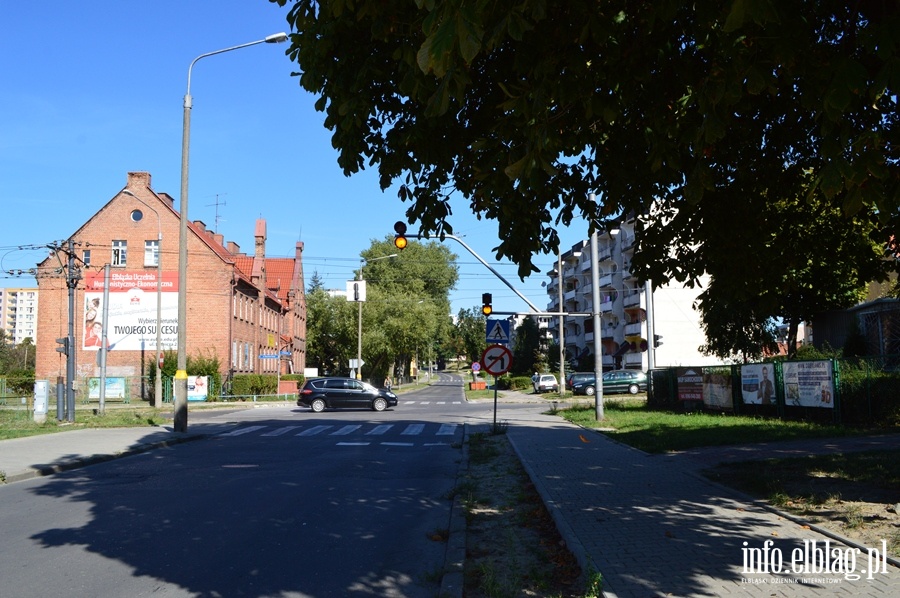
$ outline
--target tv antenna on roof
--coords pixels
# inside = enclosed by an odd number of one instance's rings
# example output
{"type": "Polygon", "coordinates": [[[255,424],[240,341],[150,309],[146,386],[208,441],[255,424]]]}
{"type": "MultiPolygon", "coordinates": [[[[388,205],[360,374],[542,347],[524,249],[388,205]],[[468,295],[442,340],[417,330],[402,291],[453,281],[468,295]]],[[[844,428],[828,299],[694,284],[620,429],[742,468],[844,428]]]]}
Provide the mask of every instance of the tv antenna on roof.
{"type": "Polygon", "coordinates": [[[220,196],[228,195],[224,193],[222,194],[216,194],[215,196],[216,200],[214,204],[207,204],[207,206],[215,206],[214,229],[214,233],[218,233],[218,225],[220,220],[219,215],[219,205],[224,206],[223,207],[227,205],[225,201],[219,201],[220,196]]]}

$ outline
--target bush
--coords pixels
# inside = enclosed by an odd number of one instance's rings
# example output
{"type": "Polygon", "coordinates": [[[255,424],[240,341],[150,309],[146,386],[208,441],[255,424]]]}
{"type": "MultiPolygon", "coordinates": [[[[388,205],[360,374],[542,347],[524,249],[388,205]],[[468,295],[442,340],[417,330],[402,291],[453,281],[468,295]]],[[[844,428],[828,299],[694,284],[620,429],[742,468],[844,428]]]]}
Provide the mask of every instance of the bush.
{"type": "Polygon", "coordinates": [[[235,396],[264,395],[277,393],[277,378],[275,375],[263,374],[236,374],[232,377],[231,394],[235,396]]]}

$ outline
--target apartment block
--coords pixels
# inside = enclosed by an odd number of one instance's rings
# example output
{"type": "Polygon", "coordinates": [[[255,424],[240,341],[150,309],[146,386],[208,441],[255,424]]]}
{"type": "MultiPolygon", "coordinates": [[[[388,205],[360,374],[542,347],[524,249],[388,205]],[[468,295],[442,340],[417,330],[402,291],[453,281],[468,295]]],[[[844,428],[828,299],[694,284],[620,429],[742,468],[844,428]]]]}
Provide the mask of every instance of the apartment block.
{"type": "MultiPolygon", "coordinates": [[[[706,341],[700,323],[700,316],[693,306],[707,279],[701,279],[699,287],[690,288],[675,284],[662,285],[647,293],[648,285],[633,274],[631,268],[636,244],[634,221],[625,220],[618,228],[605,233],[598,233],[597,261],[599,296],[600,329],[595,331],[593,316],[566,316],[561,319],[555,316],[549,320],[549,333],[555,342],[564,344],[568,361],[593,363],[595,333],[599,335],[603,369],[649,369],[652,350],[654,367],[714,365],[720,362],[717,358],[704,355],[698,349],[706,341]],[[648,313],[653,319],[653,333],[661,343],[656,347],[648,325],[648,313]]],[[[560,255],[560,263],[549,272],[547,312],[594,314],[593,285],[590,241],[585,239],[560,255]]]]}
{"type": "Polygon", "coordinates": [[[37,342],[36,338],[38,317],[38,288],[0,288],[0,321],[6,334],[6,339],[8,343],[17,345],[27,338],[31,338],[33,343],[37,342]]]}

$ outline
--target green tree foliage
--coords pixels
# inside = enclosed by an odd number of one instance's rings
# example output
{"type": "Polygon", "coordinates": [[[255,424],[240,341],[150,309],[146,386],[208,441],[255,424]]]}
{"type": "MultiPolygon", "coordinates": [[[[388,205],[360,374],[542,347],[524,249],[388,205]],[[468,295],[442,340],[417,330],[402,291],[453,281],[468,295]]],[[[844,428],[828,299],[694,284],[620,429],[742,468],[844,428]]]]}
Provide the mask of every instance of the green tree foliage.
{"type": "Polygon", "coordinates": [[[357,317],[356,304],[352,304],[342,296],[332,296],[326,291],[318,274],[314,272],[306,292],[307,314],[307,366],[317,368],[320,375],[345,375],[349,373],[349,361],[356,358],[357,336],[357,317]]]}
{"type": "Polygon", "coordinates": [[[792,355],[797,345],[797,330],[800,323],[821,312],[849,307],[864,299],[866,282],[884,278],[891,262],[884,260],[885,229],[865,207],[848,220],[839,202],[828,198],[807,179],[810,186],[795,197],[782,197],[776,201],[752,197],[726,207],[723,203],[718,209],[751,226],[724,231],[710,231],[701,251],[712,281],[700,296],[698,303],[707,340],[704,350],[724,358],[737,354],[747,358],[756,358],[775,350],[774,316],[781,316],[788,325],[787,345],[792,355]],[[737,252],[750,256],[744,268],[737,269],[728,254],[737,252]]]}
{"type": "Polygon", "coordinates": [[[373,241],[370,247],[361,253],[365,261],[362,270],[367,289],[367,300],[363,306],[363,372],[367,378],[374,380],[383,378],[387,373],[410,376],[412,361],[417,358],[420,362],[441,349],[448,341],[452,327],[449,315],[449,294],[458,281],[457,257],[445,246],[436,242],[411,242],[405,250],[399,251],[394,247],[392,236],[380,241],[373,241]]]}
{"type": "Polygon", "coordinates": [[[364,378],[379,381],[389,374],[409,375],[411,363],[416,356],[422,358],[438,354],[448,338],[449,323],[449,291],[455,286],[457,278],[456,257],[445,247],[437,243],[412,243],[399,254],[390,239],[373,242],[362,254],[362,274],[366,284],[366,300],[361,306],[343,296],[329,296],[317,274],[313,275],[306,293],[307,305],[307,362],[310,367],[318,367],[321,374],[349,374],[349,361],[357,357],[359,317],[360,310],[363,318],[362,357],[364,378]]]}
{"type": "Polygon", "coordinates": [[[479,306],[471,309],[460,309],[456,321],[454,343],[456,355],[464,355],[469,363],[478,362],[487,346],[486,341],[486,320],[479,306]]]}
{"type": "Polygon", "coordinates": [[[513,354],[512,370],[513,374],[522,374],[546,371],[547,363],[546,357],[540,349],[539,327],[535,319],[529,316],[523,319],[522,324],[516,327],[513,354]]]}
{"type": "MultiPolygon", "coordinates": [[[[517,263],[521,277],[535,271],[533,255],[558,249],[556,227],[582,217],[596,227],[621,214],[647,215],[633,268],[645,279],[691,281],[707,270],[709,255],[701,250],[710,237],[736,232],[735,250],[719,258],[737,269],[754,268],[757,258],[736,241],[766,234],[770,224],[762,217],[743,220],[730,211],[732,206],[803,196],[803,173],[811,172],[814,187],[843,210],[842,231],[854,236],[858,216],[885,224],[898,211],[898,116],[900,4],[889,1],[734,0],[727,2],[540,0],[487,2],[480,0],[270,0],[291,7],[287,18],[293,30],[289,55],[298,65],[300,86],[316,95],[346,174],[377,164],[382,188],[397,185],[400,200],[410,202],[406,217],[427,232],[450,232],[451,193],[463,197],[475,214],[498,221],[500,242],[495,251],[517,263]],[[588,200],[590,192],[601,198],[598,206],[588,200]]],[[[827,266],[831,257],[824,251],[819,259],[827,266]]]]}

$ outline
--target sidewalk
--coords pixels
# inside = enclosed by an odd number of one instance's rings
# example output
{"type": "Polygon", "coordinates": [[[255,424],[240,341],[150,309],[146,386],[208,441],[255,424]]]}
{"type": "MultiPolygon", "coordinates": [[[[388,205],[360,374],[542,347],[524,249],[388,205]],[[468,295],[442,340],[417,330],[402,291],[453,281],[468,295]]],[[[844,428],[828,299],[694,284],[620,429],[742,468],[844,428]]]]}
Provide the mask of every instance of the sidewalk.
{"type": "MultiPolygon", "coordinates": [[[[900,570],[886,563],[886,573],[862,573],[869,567],[867,546],[859,551],[777,514],[743,495],[703,479],[696,472],[721,457],[749,459],[773,456],[774,444],[762,445],[762,451],[699,450],[677,455],[650,455],[554,417],[537,415],[530,421],[511,425],[506,433],[556,522],[560,532],[586,573],[600,572],[606,597],[783,596],[900,596],[900,570]],[[812,559],[804,556],[804,547],[823,547],[826,541],[847,572],[792,573],[792,557],[796,557],[798,568],[812,559]],[[782,556],[783,572],[776,573],[775,557],[782,556]],[[747,567],[746,557],[756,555],[757,562],[747,567]]],[[[817,451],[865,450],[872,442],[850,438],[812,443],[804,441],[779,450],[794,456],[817,451]]],[[[900,446],[900,434],[876,441],[879,446],[900,446]]]]}

